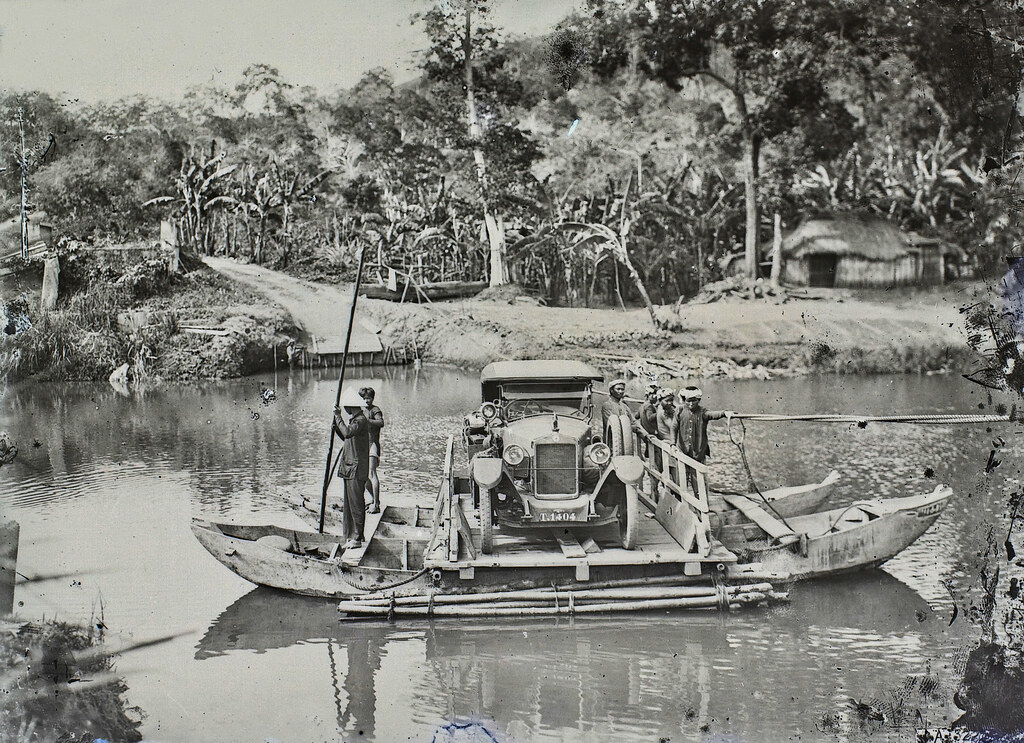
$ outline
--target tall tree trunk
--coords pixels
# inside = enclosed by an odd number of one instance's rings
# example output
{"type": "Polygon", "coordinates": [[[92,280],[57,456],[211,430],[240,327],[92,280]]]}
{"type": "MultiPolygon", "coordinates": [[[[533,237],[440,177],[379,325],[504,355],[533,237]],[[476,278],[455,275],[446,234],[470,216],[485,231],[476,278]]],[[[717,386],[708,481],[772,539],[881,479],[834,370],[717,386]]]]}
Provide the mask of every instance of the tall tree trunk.
{"type": "Polygon", "coordinates": [[[505,262],[504,227],[501,218],[493,214],[490,208],[487,184],[486,161],[481,144],[482,132],[476,112],[472,60],[472,35],[471,4],[467,4],[465,14],[465,35],[463,41],[468,128],[470,137],[473,143],[473,153],[481,194],[485,225],[489,246],[489,261],[490,271],[489,286],[494,287],[508,283],[505,262]]]}
{"type": "Polygon", "coordinates": [[[758,273],[759,212],[757,190],[757,171],[758,149],[757,144],[748,125],[744,126],[743,143],[744,158],[745,162],[744,185],[746,213],[745,236],[745,274],[752,279],[756,278],[758,273]]]}
{"type": "Polygon", "coordinates": [[[781,272],[782,256],[782,232],[781,217],[777,212],[774,214],[773,247],[772,262],[770,278],[772,286],[777,289],[779,288],[781,272]]]}
{"type": "Polygon", "coordinates": [[[661,327],[655,312],[653,304],[646,289],[643,281],[631,260],[628,253],[625,235],[621,235],[619,250],[615,251],[615,256],[620,263],[626,268],[635,284],[648,311],[652,320],[653,325],[657,328],[661,327]]]}

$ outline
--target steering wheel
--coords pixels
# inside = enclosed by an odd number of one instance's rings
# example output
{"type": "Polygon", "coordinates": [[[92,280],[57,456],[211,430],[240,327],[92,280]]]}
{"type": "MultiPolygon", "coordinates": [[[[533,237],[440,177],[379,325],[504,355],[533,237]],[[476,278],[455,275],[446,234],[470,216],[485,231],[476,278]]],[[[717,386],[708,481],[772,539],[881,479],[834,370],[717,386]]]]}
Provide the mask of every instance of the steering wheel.
{"type": "Polygon", "coordinates": [[[533,400],[519,400],[510,404],[510,413],[514,412],[519,415],[524,416],[536,413],[537,414],[543,413],[543,408],[539,403],[533,400]]]}

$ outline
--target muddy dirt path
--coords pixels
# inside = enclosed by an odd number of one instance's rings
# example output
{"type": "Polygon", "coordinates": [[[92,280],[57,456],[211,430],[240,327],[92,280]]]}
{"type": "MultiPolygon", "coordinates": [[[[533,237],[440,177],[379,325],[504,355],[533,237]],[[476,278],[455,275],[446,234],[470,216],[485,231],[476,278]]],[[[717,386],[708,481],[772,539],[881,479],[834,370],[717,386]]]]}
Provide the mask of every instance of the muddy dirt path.
{"type": "MultiPolygon", "coordinates": [[[[283,273],[257,265],[240,263],[226,258],[204,257],[206,264],[216,271],[257,291],[285,308],[305,335],[301,339],[310,349],[325,353],[340,352],[344,347],[351,300],[351,285],[321,285],[295,278],[283,273]]],[[[375,331],[361,318],[357,316],[350,347],[353,352],[370,352],[382,350],[382,345],[375,331]]]]}

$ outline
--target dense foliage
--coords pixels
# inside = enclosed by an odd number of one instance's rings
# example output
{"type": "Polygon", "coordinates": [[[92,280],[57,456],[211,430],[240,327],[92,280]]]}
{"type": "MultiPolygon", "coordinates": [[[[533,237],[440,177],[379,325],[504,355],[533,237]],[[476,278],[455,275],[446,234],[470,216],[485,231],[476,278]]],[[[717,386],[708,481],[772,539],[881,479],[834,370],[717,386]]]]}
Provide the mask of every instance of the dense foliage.
{"type": "Polygon", "coordinates": [[[31,210],[46,213],[65,237],[100,242],[156,238],[160,219],[174,219],[183,243],[199,251],[233,254],[316,277],[350,276],[355,253],[365,246],[375,275],[391,267],[430,280],[479,280],[494,270],[493,248],[500,245],[509,279],[540,291],[554,302],[584,304],[642,299],[668,303],[722,276],[723,258],[743,251],[754,265],[777,212],[790,229],[808,214],[849,211],[887,216],[903,227],[953,240],[987,269],[1020,250],[1021,82],[1020,7],[997,1],[910,0],[906,2],[782,0],[707,2],[592,0],[545,38],[508,41],[489,22],[485,3],[451,2],[415,18],[428,39],[418,80],[397,87],[382,70],[369,70],[353,89],[333,94],[294,87],[269,66],[253,64],[233,89],[197,89],[174,107],[141,98],[81,108],[42,93],[0,93],[1,216],[18,214],[22,171],[26,172],[31,210]]]}

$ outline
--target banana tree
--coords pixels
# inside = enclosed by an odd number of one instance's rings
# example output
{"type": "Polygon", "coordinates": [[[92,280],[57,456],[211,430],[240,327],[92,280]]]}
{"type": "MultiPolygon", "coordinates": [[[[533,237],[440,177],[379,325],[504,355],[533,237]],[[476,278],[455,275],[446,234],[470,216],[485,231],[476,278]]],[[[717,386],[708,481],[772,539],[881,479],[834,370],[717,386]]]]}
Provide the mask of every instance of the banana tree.
{"type": "Polygon", "coordinates": [[[593,248],[599,256],[605,254],[611,257],[626,269],[634,283],[650,315],[652,322],[657,329],[662,326],[657,316],[652,302],[641,277],[630,258],[627,246],[632,219],[625,217],[621,220],[618,232],[601,223],[593,223],[569,222],[558,225],[556,230],[572,234],[571,247],[573,251],[580,251],[587,248],[593,248]]]}
{"type": "Polygon", "coordinates": [[[208,249],[210,231],[209,220],[213,209],[218,206],[235,203],[235,198],[223,191],[222,184],[225,178],[235,171],[238,165],[224,165],[225,153],[214,155],[212,149],[210,154],[189,155],[183,159],[178,177],[175,183],[176,195],[158,197],[145,202],[143,206],[177,202],[177,219],[179,231],[184,244],[196,251],[208,249]]]}

